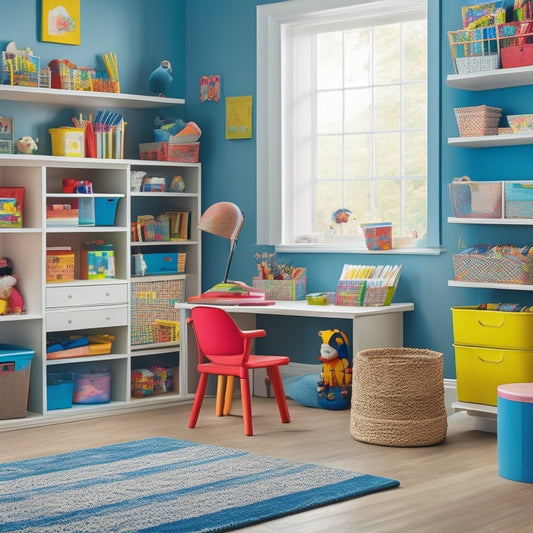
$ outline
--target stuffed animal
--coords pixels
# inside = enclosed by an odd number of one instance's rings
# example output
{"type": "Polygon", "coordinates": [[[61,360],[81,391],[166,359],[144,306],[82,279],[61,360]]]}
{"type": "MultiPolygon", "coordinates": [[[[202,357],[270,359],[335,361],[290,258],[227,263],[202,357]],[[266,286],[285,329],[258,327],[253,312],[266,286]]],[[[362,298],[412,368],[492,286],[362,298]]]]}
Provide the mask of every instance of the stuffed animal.
{"type": "Polygon", "coordinates": [[[322,372],[318,381],[318,405],[324,409],[339,410],[350,408],[351,403],[352,371],[352,358],[350,344],[348,338],[345,333],[337,329],[320,331],[319,330],[318,334],[322,341],[320,352],[319,361],[322,362],[322,372]]]}
{"type": "Polygon", "coordinates": [[[25,312],[23,299],[19,291],[15,287],[18,281],[18,276],[12,274],[12,267],[10,259],[6,258],[2,258],[0,261],[0,315],[11,314],[21,314],[25,312]]]}
{"type": "Polygon", "coordinates": [[[167,60],[163,60],[160,64],[150,75],[148,81],[148,85],[151,92],[156,93],[160,96],[164,96],[164,95],[169,89],[172,83],[173,79],[171,75],[172,69],[170,62],[167,60]]]}
{"type": "Polygon", "coordinates": [[[31,136],[25,136],[17,140],[16,145],[18,153],[23,154],[32,154],[38,150],[37,143],[39,139],[34,140],[31,136]]]}

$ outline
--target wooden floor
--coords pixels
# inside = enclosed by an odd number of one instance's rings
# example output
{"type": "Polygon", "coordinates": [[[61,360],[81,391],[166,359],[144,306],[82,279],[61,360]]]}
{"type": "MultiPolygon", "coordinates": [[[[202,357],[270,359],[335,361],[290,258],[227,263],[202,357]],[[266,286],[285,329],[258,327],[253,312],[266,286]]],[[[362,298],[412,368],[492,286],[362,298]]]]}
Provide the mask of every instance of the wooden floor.
{"type": "Polygon", "coordinates": [[[214,400],[206,399],[196,429],[188,429],[189,404],[47,426],[0,432],[0,455],[2,462],[154,436],[165,436],[246,450],[303,462],[310,462],[398,479],[401,487],[328,506],[239,530],[243,532],[397,532],[452,533],[475,532],[520,532],[533,531],[533,484],[514,482],[498,476],[496,434],[476,431],[477,421],[465,413],[454,414],[449,419],[447,439],[437,446],[414,448],[383,447],[354,441],[349,432],[350,411],[329,411],[302,407],[289,400],[292,423],[280,424],[274,399],[254,398],[254,437],[244,437],[239,401],[235,402],[232,416],[219,418],[214,415],[214,400]]]}

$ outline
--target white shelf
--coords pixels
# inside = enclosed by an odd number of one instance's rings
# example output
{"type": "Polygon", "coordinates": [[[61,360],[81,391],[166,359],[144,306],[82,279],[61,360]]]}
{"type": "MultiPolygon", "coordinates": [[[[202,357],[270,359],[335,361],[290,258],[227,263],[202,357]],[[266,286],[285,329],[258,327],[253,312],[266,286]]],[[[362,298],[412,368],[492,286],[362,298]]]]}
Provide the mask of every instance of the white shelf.
{"type": "Polygon", "coordinates": [[[184,99],[117,93],[96,92],[41,88],[0,85],[0,100],[40,104],[65,106],[72,105],[79,107],[121,107],[135,109],[160,108],[186,104],[184,99]]]}
{"type": "Polygon", "coordinates": [[[482,91],[496,89],[508,88],[533,84],[533,66],[527,66],[523,67],[492,70],[468,74],[447,75],[447,85],[460,89],[474,91],[482,91]]]}
{"type": "Polygon", "coordinates": [[[475,288],[482,288],[495,289],[510,290],[533,291],[533,285],[514,284],[494,283],[471,282],[452,280],[448,280],[448,286],[452,287],[475,288]]]}
{"type": "Polygon", "coordinates": [[[448,139],[448,145],[473,148],[480,148],[504,146],[526,145],[533,144],[533,132],[529,132],[525,133],[517,133],[491,136],[471,137],[457,137],[448,139]]]}
{"type": "Polygon", "coordinates": [[[452,217],[448,217],[447,222],[455,224],[468,224],[501,225],[533,225],[533,219],[517,219],[495,218],[472,218],[452,217]]]}
{"type": "Polygon", "coordinates": [[[457,411],[466,411],[470,414],[474,414],[480,416],[485,416],[491,418],[496,417],[497,413],[497,407],[488,405],[482,404],[463,402],[453,402],[452,407],[457,411]]]}

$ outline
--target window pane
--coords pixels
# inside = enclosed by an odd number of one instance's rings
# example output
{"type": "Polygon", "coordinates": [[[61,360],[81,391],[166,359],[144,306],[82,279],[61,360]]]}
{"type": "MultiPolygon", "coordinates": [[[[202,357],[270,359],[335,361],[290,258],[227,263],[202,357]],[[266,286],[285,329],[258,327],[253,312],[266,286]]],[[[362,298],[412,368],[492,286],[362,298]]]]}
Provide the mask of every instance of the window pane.
{"type": "Polygon", "coordinates": [[[416,231],[418,237],[425,237],[426,226],[427,196],[427,179],[406,179],[404,187],[404,225],[403,232],[406,233],[416,231]]]}
{"type": "Polygon", "coordinates": [[[427,25],[425,20],[423,21],[413,21],[402,25],[404,36],[404,81],[425,81],[427,76],[427,25]]]}
{"type": "Polygon", "coordinates": [[[323,180],[334,179],[338,179],[342,177],[342,136],[322,136],[317,138],[317,178],[323,180]]]}
{"type": "Polygon", "coordinates": [[[421,129],[425,130],[427,126],[427,92],[425,83],[417,83],[419,84],[407,85],[404,88],[403,96],[404,118],[404,129],[421,129]]]}
{"type": "Polygon", "coordinates": [[[369,86],[371,83],[371,28],[364,28],[345,32],[345,85],[348,87],[356,87],[369,86]]]}
{"type": "Polygon", "coordinates": [[[342,190],[343,188],[342,181],[330,181],[326,182],[318,182],[316,190],[317,192],[317,208],[316,227],[314,231],[324,232],[329,230],[333,213],[342,206],[342,190]]]}
{"type": "Polygon", "coordinates": [[[317,87],[319,90],[343,87],[342,86],[343,72],[342,63],[343,65],[342,46],[342,32],[332,32],[330,33],[322,33],[317,36],[317,87]]]}
{"type": "Polygon", "coordinates": [[[372,222],[392,222],[393,226],[393,233],[400,224],[401,202],[401,192],[399,180],[380,180],[376,182],[375,189],[376,202],[372,222]]]}
{"type": "Polygon", "coordinates": [[[360,135],[351,135],[345,136],[345,168],[344,173],[346,178],[369,178],[371,175],[371,135],[358,134],[360,135]]]}
{"type": "Polygon", "coordinates": [[[378,177],[400,176],[401,172],[400,141],[400,133],[379,133],[374,135],[374,159],[375,175],[378,177]]]}
{"type": "Polygon", "coordinates": [[[345,182],[345,207],[352,211],[352,216],[358,224],[370,220],[370,198],[371,184],[370,180],[351,180],[345,182]]]}
{"type": "Polygon", "coordinates": [[[328,91],[318,93],[317,98],[317,134],[332,133],[339,133],[343,131],[342,91],[328,91]]]}
{"type": "Polygon", "coordinates": [[[346,133],[363,132],[371,131],[371,91],[368,87],[363,89],[357,89],[347,90],[345,94],[345,129],[346,133]]]}
{"type": "Polygon", "coordinates": [[[422,132],[416,132],[412,133],[408,132],[404,133],[404,170],[403,175],[408,176],[425,176],[427,173],[427,166],[426,131],[422,132]]]}
{"type": "Polygon", "coordinates": [[[374,30],[374,45],[375,49],[374,58],[375,72],[374,83],[387,83],[400,81],[401,63],[400,26],[396,25],[391,25],[377,26],[374,30]]]}
{"type": "Polygon", "coordinates": [[[398,84],[392,86],[378,87],[374,89],[374,104],[375,114],[374,129],[378,131],[382,131],[399,130],[401,126],[400,115],[401,111],[400,100],[400,88],[398,84]]]}

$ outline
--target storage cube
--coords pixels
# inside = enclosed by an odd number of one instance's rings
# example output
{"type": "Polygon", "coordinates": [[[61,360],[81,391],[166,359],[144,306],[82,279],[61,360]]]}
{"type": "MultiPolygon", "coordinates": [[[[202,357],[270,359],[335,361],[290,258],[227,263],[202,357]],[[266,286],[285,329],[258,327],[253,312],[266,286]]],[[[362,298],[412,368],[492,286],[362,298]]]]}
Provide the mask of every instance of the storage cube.
{"type": "Polygon", "coordinates": [[[99,372],[89,373],[74,373],[74,387],[73,402],[77,404],[91,404],[106,403],[110,401],[111,395],[111,372],[99,372]]]}
{"type": "Polygon", "coordinates": [[[512,183],[505,183],[505,218],[533,218],[533,182],[514,182],[512,183]]]}
{"type": "Polygon", "coordinates": [[[35,352],[33,350],[20,346],[5,344],[0,344],[0,389],[1,393],[0,410],[0,419],[24,418],[26,414],[28,396],[30,379],[31,362],[35,352]]]}
{"type": "Polygon", "coordinates": [[[94,197],[95,207],[95,226],[113,226],[115,222],[116,211],[119,198],[117,197],[94,197]]]}
{"type": "Polygon", "coordinates": [[[526,313],[486,310],[482,310],[475,307],[452,307],[454,343],[459,345],[509,349],[533,350],[533,313],[526,313]]]}
{"type": "Polygon", "coordinates": [[[47,409],[52,410],[68,408],[72,407],[73,401],[74,386],[73,373],[71,372],[54,373],[50,372],[47,377],[47,409]]]}
{"type": "Polygon", "coordinates": [[[85,157],[85,135],[83,129],[70,127],[61,127],[49,129],[52,145],[52,153],[54,156],[85,157]]]}
{"type": "Polygon", "coordinates": [[[533,382],[533,350],[512,350],[496,348],[485,348],[473,346],[461,346],[454,343],[455,351],[456,372],[457,382],[457,401],[497,406],[497,386],[507,383],[533,382]]]}
{"type": "Polygon", "coordinates": [[[502,182],[484,182],[462,181],[455,181],[449,184],[449,189],[452,211],[454,217],[465,218],[501,218],[502,214],[502,182]]]}

